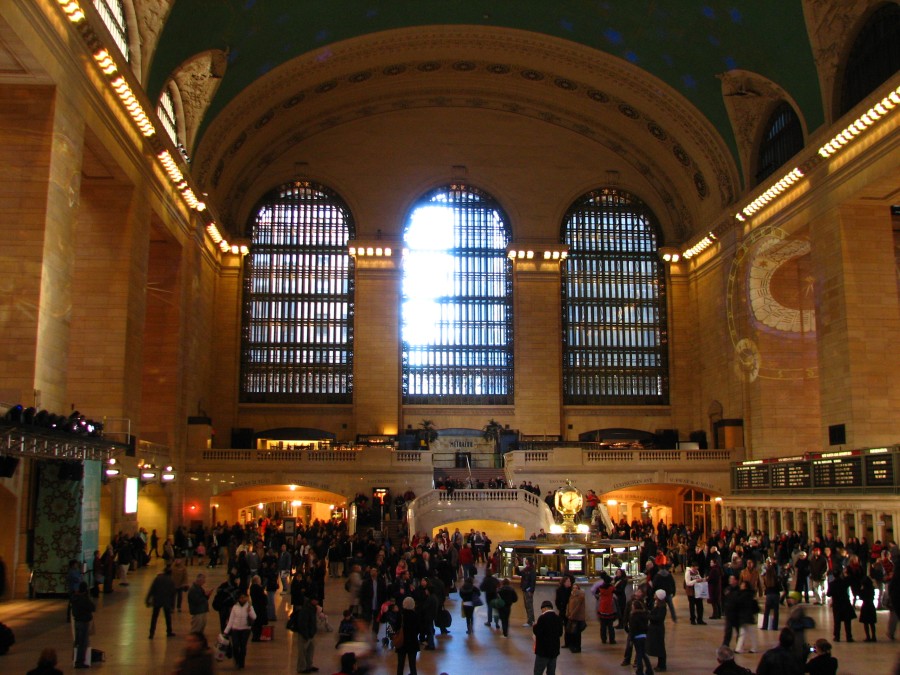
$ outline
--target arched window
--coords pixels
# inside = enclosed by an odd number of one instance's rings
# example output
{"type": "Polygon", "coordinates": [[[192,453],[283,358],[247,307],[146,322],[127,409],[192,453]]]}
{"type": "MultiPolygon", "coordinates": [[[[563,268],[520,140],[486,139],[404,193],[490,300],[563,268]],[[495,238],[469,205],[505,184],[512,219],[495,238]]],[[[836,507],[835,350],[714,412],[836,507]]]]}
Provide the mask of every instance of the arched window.
{"type": "Polygon", "coordinates": [[[668,404],[668,369],[665,280],[663,266],[658,256],[657,225],[652,212],[639,200],[629,193],[613,189],[599,189],[577,199],[566,215],[562,227],[562,240],[571,247],[563,268],[562,286],[563,304],[563,403],[571,405],[631,405],[668,404]]]}
{"type": "Polygon", "coordinates": [[[405,228],[402,291],[403,400],[405,404],[511,404],[513,400],[513,364],[511,264],[505,253],[509,238],[505,215],[492,197],[470,186],[452,185],[434,190],[421,199],[413,208],[405,228]]]}
{"type": "Polygon", "coordinates": [[[900,70],[900,6],[893,1],[885,4],[873,13],[861,29],[854,42],[845,67],[841,92],[839,116],[843,115],[900,70]]]}
{"type": "Polygon", "coordinates": [[[276,189],[264,198],[256,213],[246,265],[243,301],[241,398],[243,402],[352,403],[353,288],[353,264],[347,250],[348,240],[354,235],[350,211],[340,198],[326,188],[305,182],[292,182],[276,189]]]}
{"type": "Polygon", "coordinates": [[[782,166],[804,147],[803,130],[799,119],[791,105],[783,101],[775,110],[768,120],[759,150],[756,177],[756,184],[760,183],[782,166]]]}
{"type": "Polygon", "coordinates": [[[176,113],[172,93],[169,86],[166,86],[163,91],[157,107],[157,114],[163,127],[173,144],[178,146],[180,142],[177,129],[178,129],[176,113]]]}
{"type": "Polygon", "coordinates": [[[124,6],[122,0],[93,0],[94,5],[126,61],[130,60],[129,40],[124,6]]]}

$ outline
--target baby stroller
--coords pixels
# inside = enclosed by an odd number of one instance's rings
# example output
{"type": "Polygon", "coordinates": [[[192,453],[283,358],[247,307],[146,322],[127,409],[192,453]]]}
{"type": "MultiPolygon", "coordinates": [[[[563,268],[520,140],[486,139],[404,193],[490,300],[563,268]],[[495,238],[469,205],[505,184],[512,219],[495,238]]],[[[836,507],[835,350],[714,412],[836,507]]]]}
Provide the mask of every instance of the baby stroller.
{"type": "Polygon", "coordinates": [[[382,647],[387,648],[392,648],[392,638],[399,628],[401,620],[401,616],[395,602],[392,600],[382,604],[377,618],[380,623],[385,625],[385,636],[381,641],[382,647]]]}

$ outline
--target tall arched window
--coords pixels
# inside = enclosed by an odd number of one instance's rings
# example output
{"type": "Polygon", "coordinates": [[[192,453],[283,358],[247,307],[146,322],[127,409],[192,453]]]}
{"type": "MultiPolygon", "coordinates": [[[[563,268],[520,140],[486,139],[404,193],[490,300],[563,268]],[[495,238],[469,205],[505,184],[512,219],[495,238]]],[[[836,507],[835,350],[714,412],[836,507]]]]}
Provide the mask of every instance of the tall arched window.
{"type": "Polygon", "coordinates": [[[644,405],[668,403],[668,368],[665,279],[663,267],[658,256],[658,228],[652,211],[630,193],[612,189],[600,189],[582,196],[570,208],[563,221],[562,240],[571,247],[563,268],[562,288],[563,302],[563,379],[564,403],[571,405],[644,405]]]}
{"type": "Polygon", "coordinates": [[[402,293],[403,401],[408,404],[511,404],[513,400],[513,364],[511,263],[505,254],[509,238],[505,215],[492,197],[470,186],[451,185],[431,191],[415,205],[405,226],[402,293]]]}
{"type": "Polygon", "coordinates": [[[804,147],[803,131],[799,118],[789,103],[783,101],[774,111],[768,121],[759,150],[756,177],[756,185],[771,175],[804,147]]]}
{"type": "Polygon", "coordinates": [[[125,15],[125,11],[122,0],[94,0],[94,5],[126,61],[130,61],[130,51],[128,47],[129,43],[127,25],[125,15]]]}
{"type": "Polygon", "coordinates": [[[900,6],[895,2],[888,2],[873,13],[861,29],[854,42],[846,63],[842,84],[839,116],[847,112],[887,80],[900,70],[900,6]]]}
{"type": "Polygon", "coordinates": [[[332,403],[352,403],[353,285],[353,264],[347,250],[348,240],[354,235],[350,211],[339,197],[324,187],[304,182],[292,182],[278,188],[265,197],[258,208],[252,230],[252,240],[246,265],[243,301],[241,400],[245,402],[332,403]]]}
{"type": "Polygon", "coordinates": [[[157,114],[163,127],[173,144],[178,146],[180,142],[177,131],[178,127],[175,108],[172,93],[169,86],[166,86],[163,91],[157,107],[157,114]]]}

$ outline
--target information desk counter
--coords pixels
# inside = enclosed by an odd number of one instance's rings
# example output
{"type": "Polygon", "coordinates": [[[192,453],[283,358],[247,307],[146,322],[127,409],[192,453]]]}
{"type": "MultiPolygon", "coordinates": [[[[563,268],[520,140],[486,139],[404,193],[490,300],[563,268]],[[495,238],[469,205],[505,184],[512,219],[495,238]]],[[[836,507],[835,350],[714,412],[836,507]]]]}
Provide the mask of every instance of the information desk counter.
{"type": "Polygon", "coordinates": [[[602,570],[612,576],[616,569],[623,569],[632,578],[639,574],[639,563],[640,543],[626,540],[586,540],[582,534],[571,540],[564,539],[562,534],[552,538],[535,540],[505,541],[498,544],[501,554],[500,577],[519,576],[527,558],[533,559],[539,579],[548,580],[558,579],[568,572],[579,578],[597,578],[602,570]]]}

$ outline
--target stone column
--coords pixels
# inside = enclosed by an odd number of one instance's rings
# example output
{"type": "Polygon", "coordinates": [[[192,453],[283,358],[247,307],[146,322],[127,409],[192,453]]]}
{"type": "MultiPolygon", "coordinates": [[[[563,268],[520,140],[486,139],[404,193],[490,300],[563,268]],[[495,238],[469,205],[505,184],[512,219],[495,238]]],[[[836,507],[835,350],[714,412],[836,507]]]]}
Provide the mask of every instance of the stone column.
{"type": "Polygon", "coordinates": [[[562,414],[562,380],[561,365],[562,361],[561,324],[560,261],[536,259],[517,259],[514,263],[514,321],[516,374],[515,379],[515,410],[518,427],[525,434],[564,434],[562,414]]]}
{"type": "Polygon", "coordinates": [[[895,336],[900,332],[900,318],[896,275],[895,240],[890,209],[881,204],[846,203],[811,221],[810,236],[815,296],[821,415],[823,445],[827,443],[829,426],[845,424],[847,447],[885,446],[896,441],[896,412],[892,403],[900,399],[900,360],[883,358],[894,349],[895,336]]]}
{"type": "MultiPolygon", "coordinates": [[[[3,167],[3,200],[0,206],[3,216],[4,239],[0,254],[4,269],[3,308],[0,312],[0,360],[4,365],[0,378],[1,400],[65,414],[70,409],[67,397],[73,269],[77,246],[73,236],[79,205],[84,137],[84,121],[79,111],[56,88],[28,85],[7,84],[0,88],[0,163],[3,167]]],[[[10,596],[22,598],[27,595],[30,570],[23,553],[28,549],[29,518],[27,504],[34,461],[22,461],[17,472],[20,477],[16,485],[18,513],[10,511],[7,522],[16,532],[0,539],[0,551],[10,568],[10,596]]]]}
{"type": "Polygon", "coordinates": [[[356,422],[356,433],[397,434],[400,421],[401,375],[400,356],[399,247],[394,246],[397,255],[390,257],[356,257],[356,285],[355,289],[356,325],[365,327],[365,331],[356,331],[354,335],[354,418],[356,422]]]}

